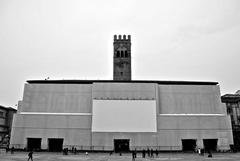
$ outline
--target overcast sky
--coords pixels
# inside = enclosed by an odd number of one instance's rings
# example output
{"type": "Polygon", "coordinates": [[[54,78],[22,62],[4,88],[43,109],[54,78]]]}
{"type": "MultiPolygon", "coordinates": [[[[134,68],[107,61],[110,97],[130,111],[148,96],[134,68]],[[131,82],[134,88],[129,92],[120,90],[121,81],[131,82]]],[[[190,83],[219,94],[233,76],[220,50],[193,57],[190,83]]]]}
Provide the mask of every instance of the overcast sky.
{"type": "Polygon", "coordinates": [[[113,34],[130,34],[132,38],[132,80],[168,80],[191,81],[215,81],[219,82],[222,94],[233,93],[239,89],[240,75],[239,71],[240,45],[240,0],[234,0],[37,0],[0,0],[0,72],[1,76],[0,91],[0,105],[13,107],[18,101],[22,99],[24,83],[30,79],[38,79],[42,80],[48,77],[52,79],[113,79],[113,34]]]}

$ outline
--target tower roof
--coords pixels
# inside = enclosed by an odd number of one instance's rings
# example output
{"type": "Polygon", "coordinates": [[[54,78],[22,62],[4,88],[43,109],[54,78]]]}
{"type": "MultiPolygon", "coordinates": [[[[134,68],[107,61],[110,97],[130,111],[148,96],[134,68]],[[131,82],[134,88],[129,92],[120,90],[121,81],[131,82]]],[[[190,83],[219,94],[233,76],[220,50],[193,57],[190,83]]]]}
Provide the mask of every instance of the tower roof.
{"type": "Polygon", "coordinates": [[[119,36],[115,35],[114,36],[114,41],[131,41],[131,35],[126,35],[128,36],[124,35],[123,36],[121,35],[117,35],[119,36]]]}

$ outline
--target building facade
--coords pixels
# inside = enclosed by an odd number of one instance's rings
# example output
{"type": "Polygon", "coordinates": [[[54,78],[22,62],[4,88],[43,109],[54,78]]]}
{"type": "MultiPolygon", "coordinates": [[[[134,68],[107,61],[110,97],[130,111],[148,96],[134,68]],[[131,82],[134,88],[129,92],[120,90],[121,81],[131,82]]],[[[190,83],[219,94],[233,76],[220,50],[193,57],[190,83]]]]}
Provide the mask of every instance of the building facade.
{"type": "Polygon", "coordinates": [[[75,147],[79,150],[112,151],[127,151],[135,149],[140,150],[145,149],[168,150],[194,150],[197,148],[204,148],[207,150],[228,150],[233,142],[232,131],[230,117],[226,112],[225,108],[221,102],[220,89],[217,82],[166,81],[157,81],[131,80],[131,48],[130,36],[123,36],[123,39],[114,36],[114,80],[30,80],[26,82],[24,89],[23,99],[19,105],[17,114],[15,115],[12,129],[11,142],[11,146],[17,148],[40,149],[46,149],[50,151],[59,151],[65,148],[70,148],[75,147]]]}
{"type": "Polygon", "coordinates": [[[12,123],[14,112],[15,114],[17,110],[10,107],[8,107],[0,106],[0,146],[7,146],[9,143],[10,135],[11,133],[12,123]]]}
{"type": "Polygon", "coordinates": [[[231,123],[233,132],[234,148],[234,149],[239,151],[240,149],[240,91],[238,91],[234,94],[228,94],[221,96],[222,102],[226,104],[227,112],[227,113],[231,118],[231,123]]]}

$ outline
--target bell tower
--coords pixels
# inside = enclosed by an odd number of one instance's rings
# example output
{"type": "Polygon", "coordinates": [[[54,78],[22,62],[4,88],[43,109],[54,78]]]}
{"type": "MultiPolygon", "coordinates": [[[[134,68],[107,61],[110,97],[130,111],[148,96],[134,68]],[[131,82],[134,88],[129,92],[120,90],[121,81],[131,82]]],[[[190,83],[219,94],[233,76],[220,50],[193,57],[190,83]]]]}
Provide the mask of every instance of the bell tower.
{"type": "Polygon", "coordinates": [[[120,34],[117,38],[117,35],[114,35],[114,40],[113,45],[114,49],[113,68],[114,66],[113,73],[113,79],[116,80],[121,80],[130,81],[131,79],[131,37],[129,34],[126,38],[126,35],[123,35],[123,38],[120,34]]]}

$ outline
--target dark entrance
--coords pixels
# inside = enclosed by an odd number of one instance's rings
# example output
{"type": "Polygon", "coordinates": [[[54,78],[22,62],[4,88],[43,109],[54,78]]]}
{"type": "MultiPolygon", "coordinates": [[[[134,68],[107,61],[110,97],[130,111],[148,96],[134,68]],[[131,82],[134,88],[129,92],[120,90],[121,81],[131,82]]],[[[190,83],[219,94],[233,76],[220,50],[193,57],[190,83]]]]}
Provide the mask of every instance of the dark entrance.
{"type": "Polygon", "coordinates": [[[37,151],[41,149],[41,138],[27,138],[27,148],[28,150],[32,150],[37,151]]]}
{"type": "Polygon", "coordinates": [[[195,151],[196,145],[196,140],[194,139],[182,139],[182,150],[185,151],[195,151]]]}
{"type": "Polygon", "coordinates": [[[216,151],[217,149],[217,143],[218,139],[203,139],[203,142],[205,151],[216,151]]]}
{"type": "Polygon", "coordinates": [[[129,139],[114,139],[114,148],[115,152],[128,152],[129,150],[129,139]]]}
{"type": "Polygon", "coordinates": [[[48,145],[49,151],[54,152],[58,152],[62,151],[63,145],[63,140],[65,139],[59,138],[49,138],[48,141],[48,145]]]}

